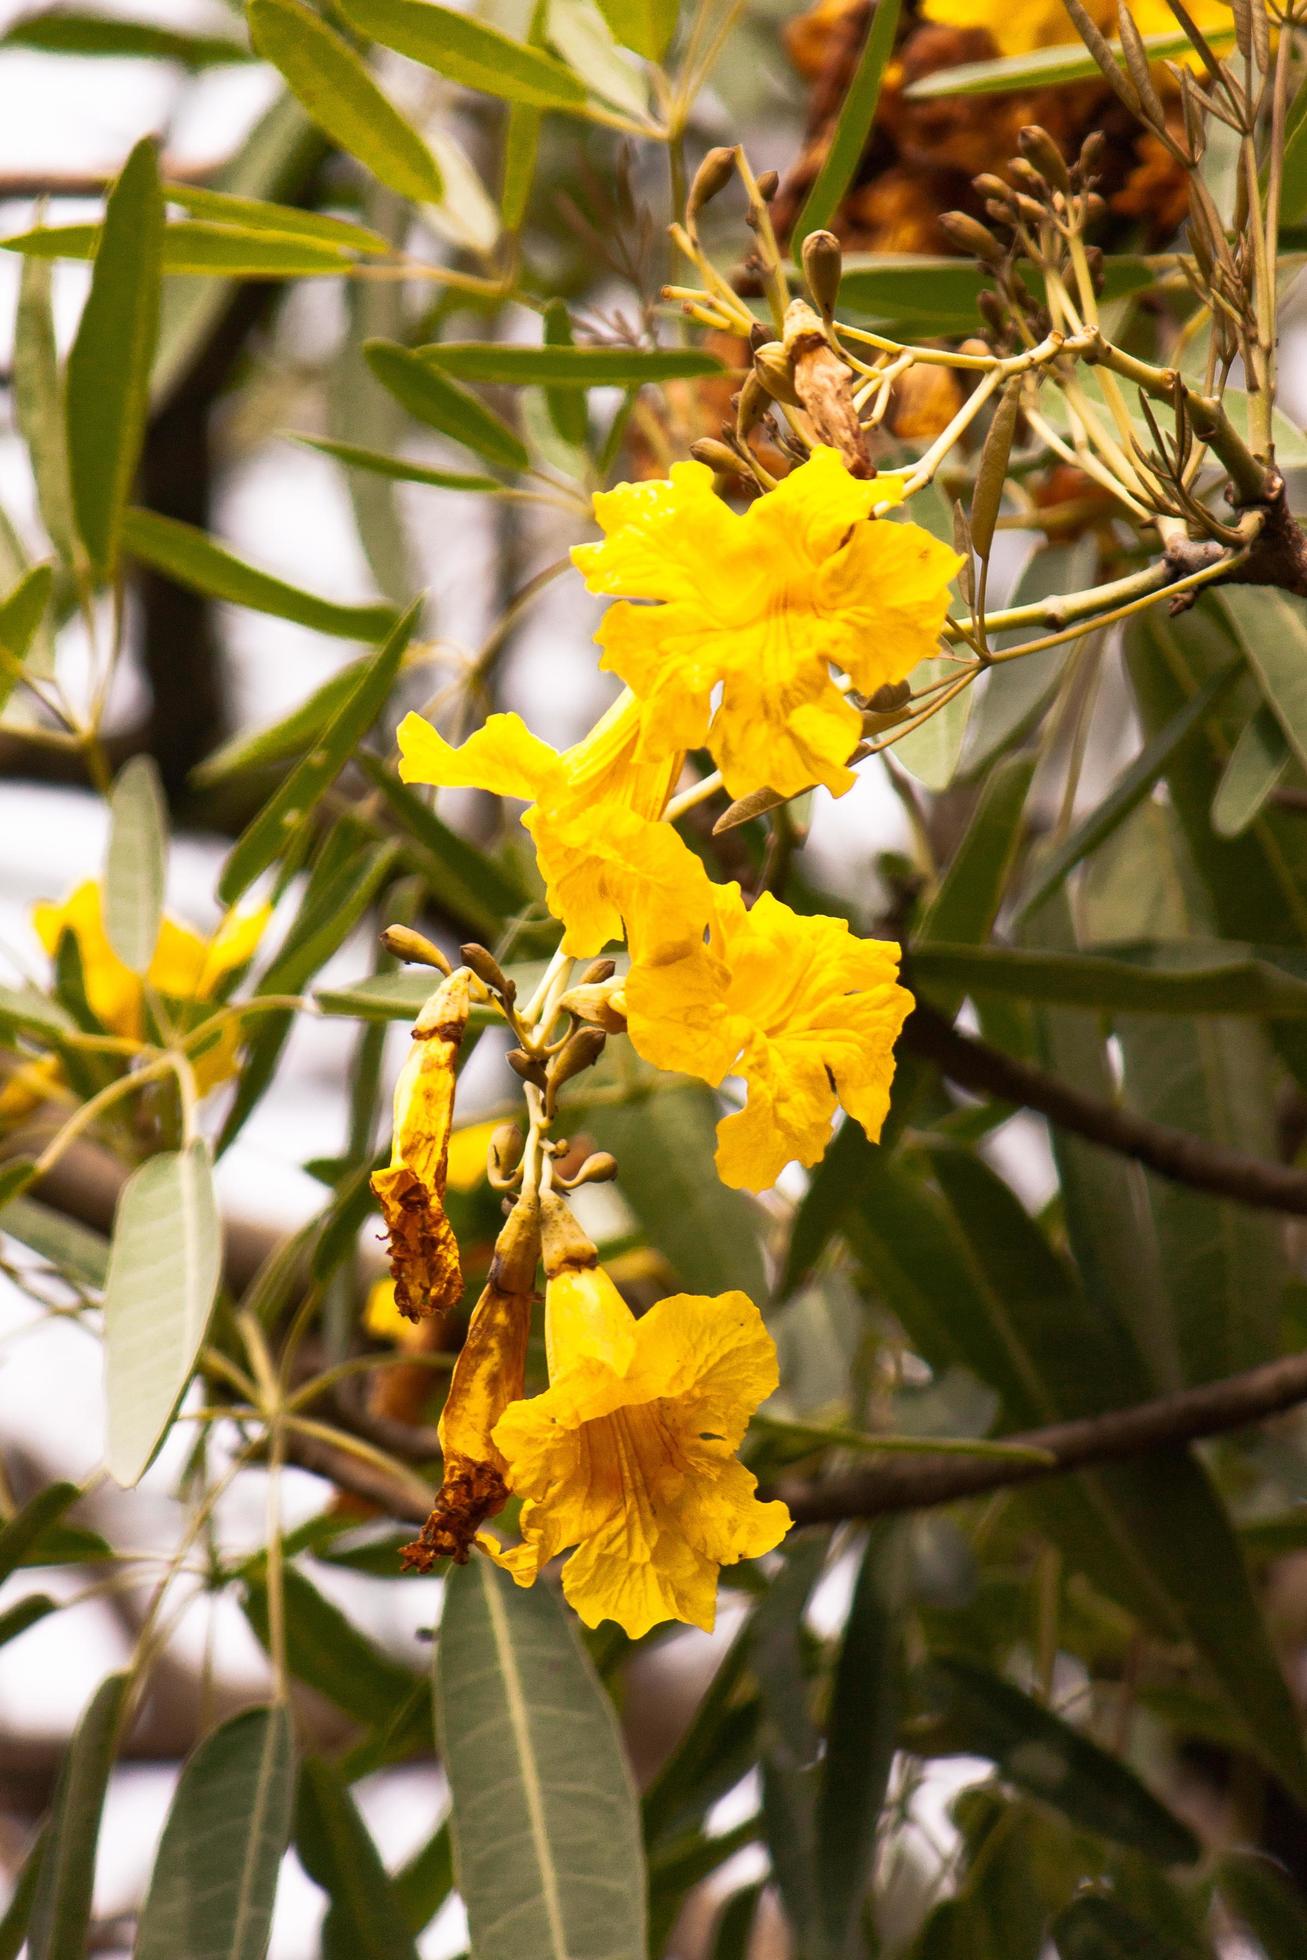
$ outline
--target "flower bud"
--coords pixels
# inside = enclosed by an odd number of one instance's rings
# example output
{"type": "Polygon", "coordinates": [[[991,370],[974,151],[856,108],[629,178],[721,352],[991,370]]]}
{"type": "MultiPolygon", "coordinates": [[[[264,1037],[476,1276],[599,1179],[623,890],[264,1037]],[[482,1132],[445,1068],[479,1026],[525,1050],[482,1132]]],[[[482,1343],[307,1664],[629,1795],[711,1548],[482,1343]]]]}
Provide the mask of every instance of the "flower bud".
{"type": "Polygon", "coordinates": [[[448,976],[452,971],[451,963],[438,946],[424,935],[407,925],[391,924],[379,936],[385,949],[397,958],[408,963],[432,967],[448,976]]]}
{"type": "Polygon", "coordinates": [[[614,1009],[612,1003],[615,987],[610,983],[582,984],[571,989],[560,998],[559,1008],[581,1021],[612,1033],[623,1033],[626,1029],[626,1018],[614,1009]]]}
{"type": "Polygon", "coordinates": [[[597,985],[612,978],[616,972],[616,960],[603,956],[590,962],[580,975],[579,984],[588,985],[597,985]]]}
{"type": "Polygon", "coordinates": [[[564,1083],[597,1063],[605,1047],[607,1036],[602,1027],[582,1026],[574,1031],[552,1062],[549,1078],[551,1089],[555,1091],[564,1083]]]}
{"type": "Polygon", "coordinates": [[[763,388],[772,399],[791,405],[798,405],[799,398],[794,386],[791,363],[781,342],[772,340],[758,348],[754,354],[754,371],[763,388]]]}
{"type": "Polygon", "coordinates": [[[498,963],[486,948],[475,942],[470,942],[460,947],[460,953],[463,963],[494,993],[510,1004],[516,999],[516,984],[505,975],[498,963]]]}
{"type": "Polygon", "coordinates": [[[618,1176],[619,1168],[616,1158],[610,1153],[601,1151],[589,1155],[569,1181],[568,1188],[575,1189],[585,1184],[612,1181],[618,1176]]]}
{"type": "Polygon", "coordinates": [[[757,190],[764,203],[770,203],[774,198],[779,187],[779,173],[774,169],[769,169],[761,174],[757,180],[757,190]]]}
{"type": "Polygon", "coordinates": [[[1052,137],[1039,125],[1028,125],[1018,132],[1018,143],[1023,157],[1037,170],[1044,180],[1069,197],[1071,190],[1070,178],[1066,163],[1052,137]]]}
{"type": "Polygon", "coordinates": [[[705,437],[698,439],[690,445],[690,454],[693,459],[706,465],[720,475],[732,475],[751,478],[752,474],[744,460],[726,443],[714,438],[705,437]]]}
{"type": "Polygon", "coordinates": [[[524,1143],[522,1132],[515,1123],[505,1123],[496,1127],[490,1138],[488,1152],[488,1167],[501,1179],[507,1178],[516,1168],[522,1158],[524,1143]]]}
{"type": "Polygon", "coordinates": [[[962,249],[989,264],[1000,264],[1005,256],[1003,249],[991,232],[977,220],[964,212],[954,211],[942,215],[939,220],[940,226],[949,238],[962,249]]]}
{"type": "Polygon", "coordinates": [[[893,713],[907,703],[911,695],[911,685],[906,679],[897,682],[881,684],[867,700],[867,706],[870,711],[879,714],[893,713]]]}
{"type": "Polygon", "coordinates": [[[816,305],[827,320],[833,315],[842,274],[842,253],[838,238],[829,230],[818,230],[808,234],[802,245],[802,262],[806,283],[816,305]]]}
{"type": "Polygon", "coordinates": [[[520,1078],[538,1087],[544,1087],[547,1080],[544,1065],[536,1058],[528,1054],[519,1047],[508,1051],[506,1058],[509,1065],[520,1078]]]}
{"type": "Polygon", "coordinates": [[[719,146],[708,150],[692,180],[687,202],[687,219],[692,224],[699,211],[725,188],[734,173],[737,154],[735,146],[719,146]]]}

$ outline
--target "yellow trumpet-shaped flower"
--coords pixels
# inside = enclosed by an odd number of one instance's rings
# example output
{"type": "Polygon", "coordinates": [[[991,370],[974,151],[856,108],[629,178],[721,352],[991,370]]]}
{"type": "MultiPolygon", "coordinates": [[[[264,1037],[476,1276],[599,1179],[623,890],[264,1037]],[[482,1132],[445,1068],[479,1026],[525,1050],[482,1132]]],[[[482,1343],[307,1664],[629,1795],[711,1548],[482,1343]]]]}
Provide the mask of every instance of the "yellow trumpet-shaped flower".
{"type": "Polygon", "coordinates": [[[539,1252],[539,1205],[533,1198],[519,1201],[498,1237],[487,1283],[470,1318],[466,1338],[455,1363],[439,1428],[444,1464],[442,1483],[431,1513],[418,1539],[404,1549],[404,1562],[411,1568],[428,1572],[441,1557],[465,1564],[482,1525],[502,1509],[508,1497],[505,1461],[491,1434],[507,1407],[522,1397],[535,1276],[539,1252]]]}
{"type": "Polygon", "coordinates": [[[522,1544],[504,1551],[485,1536],[480,1543],[522,1585],[530,1585],[550,1558],[573,1547],[562,1576],[564,1595],[588,1627],[611,1617],[634,1639],[669,1618],[712,1630],[719,1567],[774,1549],[792,1522],[784,1503],[758,1501],[755,1480],[734,1455],[753,1411],[778,1385],[775,1347],[754,1304],[741,1292],[665,1298],[636,1321],[559,1199],[545,1200],[546,1340],[550,1385],[544,1394],[511,1404],[493,1429],[512,1491],[522,1496],[522,1544]]]}
{"type": "Polygon", "coordinates": [[[397,1080],[394,1102],[392,1155],[390,1165],[372,1175],[371,1184],[389,1231],[395,1305],[411,1321],[449,1308],[462,1297],[462,1276],[458,1245],[444,1206],[458,1054],[470,1011],[470,974],[460,967],[433,994],[413,1027],[413,1045],[397,1080]]]}
{"type": "MultiPolygon", "coordinates": [[[[245,965],[255,953],[272,911],[266,904],[241,915],[231,911],[208,939],[167,915],[161,923],[155,949],[144,977],[133,971],[114,951],[105,925],[102,890],[95,880],[85,880],[60,904],[42,902],[33,907],[33,924],[44,949],[53,957],[66,931],[76,940],[87,1001],[96,1017],[113,1033],[138,1040],[144,1033],[144,999],[147,986],[174,1007],[210,999],[227,975],[245,965]]],[[[241,1036],[233,1024],[195,1062],[195,1077],[201,1092],[207,1091],[235,1071],[241,1036]]]]}
{"type": "Polygon", "coordinates": [[[666,480],[621,485],[593,500],[604,540],[572,551],[591,591],[622,597],[605,615],[597,634],[605,666],[621,676],[644,704],[636,755],[654,756],[709,745],[734,799],[765,788],[790,797],[819,782],[838,795],[855,780],[846,764],[861,735],[861,713],[837,688],[830,668],[840,668],[863,693],[904,678],[935,649],[959,556],[916,524],[870,519],[873,508],[902,497],[900,478],[854,479],[833,449],[819,448],[776,487],[738,514],[713,493],[713,471],[698,462],[677,463],[666,480]]]}
{"type": "Polygon", "coordinates": [[[565,925],[564,952],[585,957],[627,934],[651,946],[702,926],[709,910],[708,879],[702,866],[669,825],[658,822],[680,769],[680,756],[666,752],[654,758],[639,758],[640,707],[630,691],[623,693],[582,741],[561,753],[531,733],[516,714],[494,714],[456,750],[423,718],[410,712],[398,729],[402,780],[446,787],[475,787],[529,802],[522,823],[533,839],[550,909],[565,925]]]}
{"type": "Polygon", "coordinates": [[[737,884],[715,888],[716,913],[708,942],[683,947],[661,960],[634,962],[624,989],[630,1038],[640,1054],[658,1066],[691,1073],[716,1086],[729,1074],[742,1075],[749,1089],[746,1107],[719,1124],[716,1163],[724,1183],[759,1191],[773,1184],[787,1161],[815,1164],[825,1151],[837,1102],[876,1140],[888,1111],[894,1067],[893,1046],[913,1002],[898,981],[899,948],[891,942],[861,939],[842,920],[820,915],[799,915],[767,893],[747,912],[737,884]]]}

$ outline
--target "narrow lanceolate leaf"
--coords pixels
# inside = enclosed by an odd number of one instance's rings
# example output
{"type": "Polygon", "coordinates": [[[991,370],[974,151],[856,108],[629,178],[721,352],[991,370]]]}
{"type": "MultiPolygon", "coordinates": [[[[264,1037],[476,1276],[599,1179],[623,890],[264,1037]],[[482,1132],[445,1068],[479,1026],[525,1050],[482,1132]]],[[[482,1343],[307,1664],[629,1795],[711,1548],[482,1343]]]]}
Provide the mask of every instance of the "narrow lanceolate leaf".
{"type": "Polygon", "coordinates": [[[1142,1853],[1162,1864],[1189,1864],[1199,1856],[1200,1847],[1192,1832],[1148,1790],[1130,1769],[1060,1717],[1004,1679],[960,1656],[936,1655],[918,1669],[913,1682],[916,1695],[933,1716],[932,1748],[987,1757],[1019,1788],[1061,1810],[1075,1824],[1142,1853]]]}
{"type": "MultiPolygon", "coordinates": [[[[188,219],[165,225],[161,243],[161,269],[164,276],[175,274],[259,279],[341,274],[350,270],[354,262],[348,251],[338,244],[315,238],[279,235],[255,227],[188,219]]],[[[88,260],[98,257],[103,227],[90,223],[38,228],[0,240],[0,246],[38,261],[57,259],[88,260]]]]}
{"type": "Polygon", "coordinates": [[[195,72],[212,66],[249,61],[249,52],[237,40],[221,35],[195,34],[174,30],[150,21],[116,18],[104,12],[66,8],[61,5],[32,13],[14,23],[3,36],[3,45],[52,53],[84,56],[167,59],[195,72]]]}
{"type": "Polygon", "coordinates": [[[190,1377],[216,1295],[221,1269],[221,1237],[207,1144],[197,1141],[181,1152],[165,1152],[146,1161],[130,1176],[119,1199],[104,1297],[109,1470],[121,1485],[133,1485],[148,1466],[190,1377]]]}
{"type": "MultiPolygon", "coordinates": [[[[906,95],[917,101],[956,94],[1004,93],[1016,89],[1052,87],[1093,78],[1100,70],[1094,56],[1073,40],[1065,43],[1010,57],[958,65],[926,76],[908,86],[906,95]]],[[[1183,57],[1191,48],[1189,38],[1181,29],[1143,37],[1143,46],[1152,62],[1183,57]]],[[[1205,30],[1215,51],[1227,50],[1235,39],[1232,25],[1205,30]]],[[[1124,58],[1120,42],[1107,44],[1118,63],[1124,58]]]]}
{"type": "Polygon", "coordinates": [[[105,875],[105,925],[112,948],[134,972],[145,973],[154,952],[163,911],[167,861],[167,818],[157,768],[149,756],[138,756],[125,764],[114,785],[110,803],[110,826],[105,875]]]}
{"type": "Polygon", "coordinates": [[[280,1861],[289,1841],[294,1797],[294,1747],[288,1711],[281,1706],[246,1710],[207,1736],[184,1766],[165,1826],[139,1925],[133,1960],[262,1960],[267,1950],[280,1861]]]}
{"type": "Polygon", "coordinates": [[[0,1582],[8,1577],[24,1560],[27,1554],[49,1527],[54,1525],[80,1494],[78,1485],[62,1480],[43,1489],[0,1528],[0,1582]]]}
{"type": "Polygon", "coordinates": [[[319,799],[379,715],[392,688],[420,606],[417,601],[396,624],[375,657],[364,668],[311,751],[291,773],[237,841],[226,862],[219,885],[219,896],[224,904],[233,904],[294,839],[319,799]]]}
{"type": "Polygon", "coordinates": [[[584,110],[587,91],[569,69],[550,55],[515,40],[470,16],[425,0],[340,0],[342,13],[359,32],[427,66],[464,87],[541,108],[584,110]]]}
{"type": "Polygon", "coordinates": [[[243,562],[200,529],[144,509],[130,509],[124,517],[123,546],[131,556],[189,588],[224,601],[295,622],[316,631],[361,641],[375,641],[389,631],[395,620],[394,608],[378,603],[356,605],[335,603],[303,590],[243,562]]]}
{"type": "Polygon", "coordinates": [[[663,59],[676,27],[678,12],[678,0],[598,0],[599,9],[617,41],[648,60],[658,62],[663,59]]]}
{"type": "Polygon", "coordinates": [[[499,467],[526,469],[529,458],[525,447],[512,429],[473,395],[446,378],[430,364],[397,343],[375,338],[364,342],[363,352],[375,377],[415,417],[499,467]]]}
{"type": "Polygon", "coordinates": [[[459,491],[471,491],[483,494],[503,489],[498,480],[489,476],[441,470],[345,441],[297,434],[294,440],[333,458],[348,468],[354,468],[398,482],[406,482],[459,491]]]}
{"type": "Polygon", "coordinates": [[[66,563],[73,558],[75,538],[64,411],[64,389],[56,345],[51,298],[51,268],[37,259],[26,259],[22,267],[13,356],[14,405],[18,424],[28,449],[42,520],[52,543],[66,563]]]}
{"type": "Polygon", "coordinates": [[[1230,754],[1211,806],[1212,829],[1222,838],[1238,837],[1251,825],[1288,768],[1293,756],[1279,722],[1273,711],[1264,702],[1249,719],[1230,754]]]}
{"type": "Polygon", "coordinates": [[[797,260],[802,242],[810,232],[828,227],[852,181],[872,126],[885,69],[893,49],[901,0],[882,0],[870,14],[866,37],[856,68],[846,90],[826,154],[796,222],[790,249],[797,260]]]}
{"type": "Polygon", "coordinates": [[[1273,588],[1246,587],[1218,601],[1257,680],[1265,700],[1300,766],[1307,766],[1307,607],[1273,588]]]}
{"type": "Polygon", "coordinates": [[[523,1591],[482,1557],[449,1574],[438,1646],[437,1685],[440,1731],[452,1796],[456,1870],[477,1960],[642,1960],[646,1951],[644,1866],[636,1800],[610,1704],[579,1645],[561,1604],[543,1585],[523,1591]]]}
{"type": "Polygon", "coordinates": [[[28,1930],[27,1960],[83,1960],[87,1950],[97,1838],[117,1737],[130,1681],[126,1674],[113,1674],[100,1684],[80,1721],[63,1762],[49,1820],[28,1930]]]}
{"type": "Polygon", "coordinates": [[[433,371],[467,380],[515,385],[540,384],[552,387],[635,386],[672,379],[699,378],[725,373],[724,365],[715,355],[694,349],[644,348],[614,345],[590,346],[452,342],[428,344],[415,350],[416,358],[433,371]]]}
{"type": "Polygon", "coordinates": [[[330,214],[200,186],[167,182],[163,187],[165,201],[214,224],[227,225],[317,242],[371,255],[388,254],[393,250],[390,241],[374,229],[330,214]]]}
{"type": "Polygon", "coordinates": [[[49,564],[31,567],[0,601],[0,709],[4,705],[21,676],[22,665],[33,646],[48,605],[52,587],[52,571],[49,564]]]}
{"type": "Polygon", "coordinates": [[[320,1951],[324,1960],[417,1960],[417,1950],[394,1886],[355,1805],[340,1770],[323,1759],[310,1758],[301,1770],[295,1825],[296,1852],[310,1877],[326,1892],[331,1904],[322,1930],[320,1951]]]}
{"type": "Polygon", "coordinates": [[[138,142],[109,196],[90,289],[67,365],[66,399],[71,486],[76,523],[95,571],[107,576],[116,563],[124,509],[137,466],[146,421],[150,373],[158,332],[163,220],[156,147],[151,138],[138,142]]]}
{"type": "Polygon", "coordinates": [[[248,0],[248,16],[253,44],[258,53],[278,68],[313,120],[378,179],[400,195],[418,202],[439,202],[444,188],[439,167],[423,139],[381,91],[364,63],[347,41],[301,0],[248,0]]]}

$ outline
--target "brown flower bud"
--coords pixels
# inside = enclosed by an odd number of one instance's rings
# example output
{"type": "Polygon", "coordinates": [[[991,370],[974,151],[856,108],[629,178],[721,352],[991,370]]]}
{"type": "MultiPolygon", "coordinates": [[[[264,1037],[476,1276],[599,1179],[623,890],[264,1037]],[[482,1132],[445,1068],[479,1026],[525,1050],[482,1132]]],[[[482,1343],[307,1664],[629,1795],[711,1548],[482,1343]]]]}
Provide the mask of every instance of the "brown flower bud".
{"type": "Polygon", "coordinates": [[[734,172],[737,152],[734,146],[718,146],[709,150],[703,159],[692,181],[687,201],[687,220],[692,224],[699,211],[728,184],[734,172]]]}
{"type": "Polygon", "coordinates": [[[763,388],[772,399],[791,405],[798,405],[799,398],[794,386],[791,363],[781,342],[772,340],[758,348],[754,354],[754,371],[763,388]]]}
{"type": "Polygon", "coordinates": [[[615,1180],[619,1173],[619,1167],[616,1158],[610,1153],[601,1151],[589,1155],[568,1182],[568,1189],[575,1189],[585,1184],[615,1180]]]}
{"type": "Polygon", "coordinates": [[[520,1078],[533,1084],[538,1087],[544,1087],[547,1079],[544,1065],[536,1058],[531,1056],[518,1047],[508,1051],[506,1058],[509,1065],[520,1078]]]}
{"type": "Polygon", "coordinates": [[[516,999],[516,984],[506,976],[493,956],[486,948],[475,942],[470,942],[460,947],[462,961],[490,990],[510,1004],[516,999]]]}
{"type": "Polygon", "coordinates": [[[725,442],[709,437],[698,439],[690,445],[690,454],[693,459],[707,465],[718,474],[752,478],[752,473],[742,458],[725,442]]]}
{"type": "Polygon", "coordinates": [[[957,246],[988,264],[1000,264],[1005,256],[1002,246],[989,230],[977,220],[965,212],[953,211],[942,215],[939,220],[940,227],[957,246]]]}
{"type": "Polygon", "coordinates": [[[380,936],[382,946],[395,957],[407,963],[429,966],[448,976],[452,971],[452,964],[438,946],[424,935],[407,925],[393,924],[386,927],[380,936]]]}
{"type": "Polygon", "coordinates": [[[597,985],[613,977],[616,972],[616,962],[613,958],[602,957],[594,960],[588,964],[579,977],[579,985],[597,985]]]}
{"type": "Polygon", "coordinates": [[[522,1157],[524,1144],[522,1132],[515,1123],[505,1123],[496,1127],[490,1138],[488,1153],[489,1166],[500,1179],[507,1178],[516,1168],[522,1157]]]}
{"type": "Polygon", "coordinates": [[[829,230],[817,230],[808,234],[802,245],[802,262],[806,283],[816,305],[827,321],[833,315],[842,274],[842,253],[838,238],[829,230]]]}
{"type": "Polygon", "coordinates": [[[599,1059],[605,1046],[607,1037],[604,1029],[594,1026],[581,1026],[574,1031],[552,1062],[549,1075],[551,1091],[555,1091],[565,1082],[594,1065],[599,1059]]]}
{"type": "Polygon", "coordinates": [[[1069,172],[1063,156],[1049,133],[1038,125],[1028,125],[1018,132],[1018,142],[1022,155],[1045,180],[1065,195],[1070,196],[1071,188],[1069,172]]]}
{"type": "Polygon", "coordinates": [[[758,192],[764,203],[770,203],[774,198],[779,187],[779,173],[774,169],[769,169],[761,174],[757,180],[757,186],[758,192]]]}
{"type": "Polygon", "coordinates": [[[560,998],[559,1008],[581,1021],[612,1033],[623,1033],[626,1029],[626,1018],[613,1008],[613,995],[617,990],[612,983],[582,984],[571,989],[560,998]]]}

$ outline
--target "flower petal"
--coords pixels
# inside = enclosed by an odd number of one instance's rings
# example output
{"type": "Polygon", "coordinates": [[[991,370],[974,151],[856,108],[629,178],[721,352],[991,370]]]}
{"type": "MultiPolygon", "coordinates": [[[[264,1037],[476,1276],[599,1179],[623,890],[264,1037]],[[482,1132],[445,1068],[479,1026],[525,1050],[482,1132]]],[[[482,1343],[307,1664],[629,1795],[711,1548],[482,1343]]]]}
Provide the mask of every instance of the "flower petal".
{"type": "Polygon", "coordinates": [[[453,748],[423,716],[409,712],[400,724],[396,734],[401,757],[399,772],[402,781],[446,787],[469,787],[526,800],[535,799],[560,777],[559,754],[529,730],[517,714],[494,714],[458,748],[453,748]]]}

